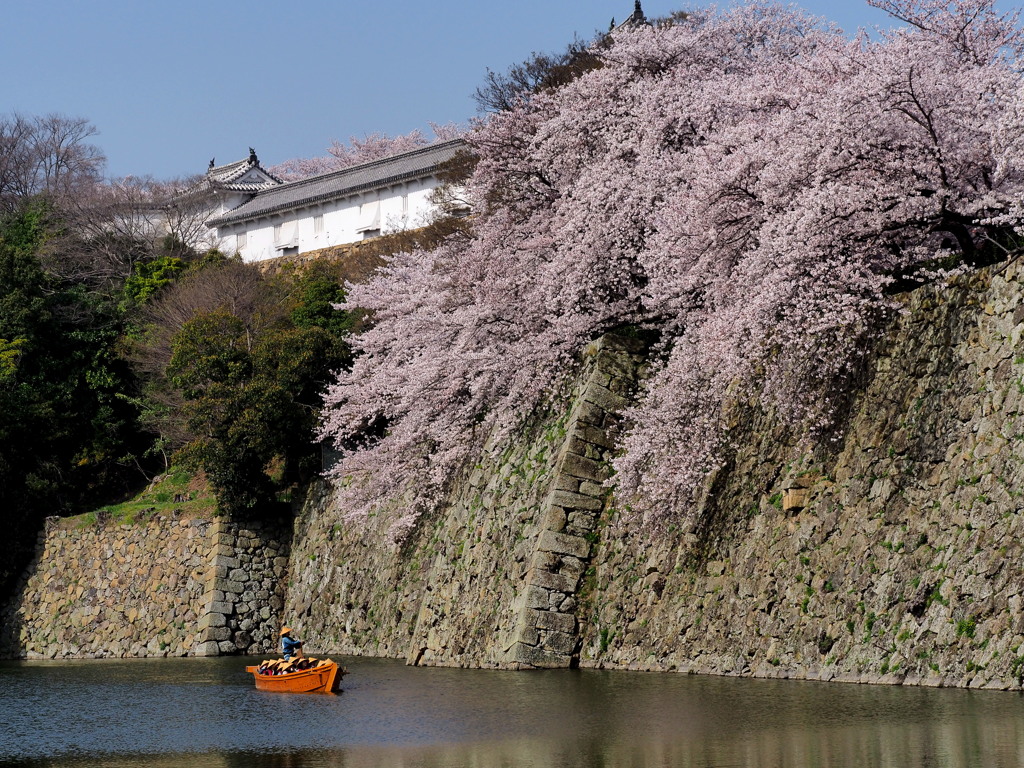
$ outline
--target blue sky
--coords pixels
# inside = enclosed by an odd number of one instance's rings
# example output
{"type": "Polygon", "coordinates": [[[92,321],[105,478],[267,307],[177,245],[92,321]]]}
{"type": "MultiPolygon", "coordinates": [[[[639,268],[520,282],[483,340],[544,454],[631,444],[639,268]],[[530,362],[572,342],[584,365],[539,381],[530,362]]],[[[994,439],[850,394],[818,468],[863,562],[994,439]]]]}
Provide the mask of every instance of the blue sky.
{"type": "MultiPolygon", "coordinates": [[[[471,95],[489,67],[500,72],[536,51],[557,51],[577,34],[584,38],[631,13],[633,0],[452,0],[443,3],[418,0],[293,0],[287,3],[258,0],[178,0],[169,3],[132,0],[26,0],[6,4],[0,31],[0,114],[58,112],[90,119],[101,132],[96,141],[107,155],[109,175],[149,174],[161,179],[203,171],[211,156],[221,163],[243,158],[251,144],[267,165],[293,157],[323,154],[331,139],[382,131],[395,135],[432,123],[463,122],[476,112],[471,95]]],[[[860,0],[806,0],[797,4],[850,30],[886,22],[888,17],[860,0]]],[[[643,9],[652,17],[694,5],[683,0],[644,0],[643,9]]]]}

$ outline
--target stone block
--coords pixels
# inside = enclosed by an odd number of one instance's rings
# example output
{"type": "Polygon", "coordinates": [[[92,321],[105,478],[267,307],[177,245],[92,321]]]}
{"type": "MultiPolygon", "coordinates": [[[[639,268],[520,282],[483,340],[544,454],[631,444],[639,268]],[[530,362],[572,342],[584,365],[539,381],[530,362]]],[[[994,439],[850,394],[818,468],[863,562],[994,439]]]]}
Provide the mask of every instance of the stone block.
{"type": "Polygon", "coordinates": [[[214,601],[209,603],[208,604],[208,612],[226,615],[230,615],[233,613],[234,607],[233,603],[225,601],[214,601]]]}
{"type": "Polygon", "coordinates": [[[578,641],[578,638],[573,634],[558,632],[551,632],[543,639],[542,648],[560,654],[570,655],[575,652],[578,641]]]}
{"type": "Polygon", "coordinates": [[[604,449],[591,443],[584,441],[574,435],[570,438],[566,448],[568,453],[594,460],[602,460],[604,453],[604,449]]]}
{"type": "Polygon", "coordinates": [[[579,479],[564,474],[560,474],[555,479],[553,487],[554,490],[561,490],[575,493],[579,491],[580,483],[579,479]]]}
{"type": "Polygon", "coordinates": [[[208,641],[198,644],[192,654],[198,657],[210,657],[219,656],[220,652],[218,642],[214,641],[208,641]]]}
{"type": "Polygon", "coordinates": [[[545,513],[542,522],[543,527],[548,530],[559,532],[564,530],[567,520],[566,512],[563,508],[555,506],[550,506],[545,513]]]}
{"type": "Polygon", "coordinates": [[[597,482],[603,482],[609,477],[609,468],[604,463],[568,452],[564,458],[560,469],[562,473],[584,480],[591,480],[597,482]]]}
{"type": "Polygon", "coordinates": [[[549,605],[550,590],[538,586],[528,585],[523,595],[524,608],[529,609],[547,609],[549,605]]]}
{"type": "Polygon", "coordinates": [[[539,586],[556,592],[571,593],[575,591],[578,583],[578,578],[572,578],[568,576],[537,569],[532,569],[527,576],[527,583],[533,586],[539,586]]]}
{"type": "Polygon", "coordinates": [[[565,600],[570,595],[566,593],[557,591],[550,591],[548,605],[546,609],[550,611],[560,611],[559,607],[565,600]]]}
{"type": "Polygon", "coordinates": [[[549,502],[552,506],[559,506],[571,509],[601,510],[603,504],[602,500],[576,493],[565,491],[556,490],[551,494],[549,502]]]}
{"type": "Polygon", "coordinates": [[[244,585],[236,581],[223,578],[215,578],[212,587],[225,593],[226,599],[230,599],[229,595],[240,595],[244,590],[244,585]]]}
{"type": "Polygon", "coordinates": [[[234,638],[234,645],[236,649],[244,651],[252,644],[252,637],[247,631],[239,631],[234,638]]]}
{"type": "Polygon", "coordinates": [[[530,562],[530,568],[550,571],[555,572],[559,572],[560,555],[550,552],[546,552],[538,550],[534,552],[530,562]]]}
{"type": "Polygon", "coordinates": [[[585,572],[585,563],[580,559],[574,556],[564,555],[561,558],[561,562],[557,570],[561,574],[574,578],[579,578],[585,572]]]}
{"type": "Polygon", "coordinates": [[[606,449],[613,449],[617,442],[615,434],[610,434],[608,430],[599,428],[586,424],[579,424],[575,430],[575,436],[584,441],[606,449]]]}
{"type": "Polygon", "coordinates": [[[584,402],[578,408],[575,415],[578,422],[600,428],[604,422],[605,414],[605,410],[598,406],[588,402],[584,402]]]}
{"type": "Polygon", "coordinates": [[[212,627],[223,627],[227,625],[226,617],[220,613],[207,613],[200,617],[198,624],[200,629],[204,629],[212,627]]]}
{"type": "Polygon", "coordinates": [[[228,578],[237,582],[247,582],[250,578],[248,571],[240,568],[235,568],[228,573],[228,578]]]}
{"type": "Polygon", "coordinates": [[[621,411],[628,405],[628,401],[624,398],[614,393],[605,387],[595,383],[591,383],[587,388],[583,396],[584,401],[591,403],[601,408],[606,412],[617,413],[621,411]]]}
{"type": "Polygon", "coordinates": [[[585,537],[593,531],[593,526],[594,517],[582,517],[579,515],[572,515],[569,519],[564,534],[577,537],[585,537]]]}
{"type": "Polygon", "coordinates": [[[574,616],[551,611],[527,610],[524,616],[525,621],[531,626],[535,628],[573,634],[576,630],[576,620],[574,616]]]}
{"type": "Polygon", "coordinates": [[[219,651],[223,654],[232,654],[237,650],[233,641],[229,640],[218,642],[218,647],[219,651]]]}
{"type": "Polygon", "coordinates": [[[203,630],[200,635],[201,642],[222,642],[231,639],[231,630],[225,626],[211,626],[203,630]]]}
{"type": "Polygon", "coordinates": [[[213,556],[212,565],[216,567],[223,567],[229,570],[239,568],[239,562],[237,558],[219,554],[213,556]]]}
{"type": "Polygon", "coordinates": [[[796,512],[805,508],[810,498],[810,490],[802,488],[792,488],[784,491],[782,502],[783,512],[796,512]]]}
{"type": "Polygon", "coordinates": [[[537,546],[538,550],[573,556],[578,558],[585,559],[590,555],[591,545],[587,539],[576,536],[571,536],[551,531],[541,531],[537,546]]]}
{"type": "Polygon", "coordinates": [[[518,663],[539,668],[569,668],[571,660],[571,655],[559,653],[553,651],[526,645],[522,643],[516,643],[509,652],[507,660],[511,663],[518,663]]]}

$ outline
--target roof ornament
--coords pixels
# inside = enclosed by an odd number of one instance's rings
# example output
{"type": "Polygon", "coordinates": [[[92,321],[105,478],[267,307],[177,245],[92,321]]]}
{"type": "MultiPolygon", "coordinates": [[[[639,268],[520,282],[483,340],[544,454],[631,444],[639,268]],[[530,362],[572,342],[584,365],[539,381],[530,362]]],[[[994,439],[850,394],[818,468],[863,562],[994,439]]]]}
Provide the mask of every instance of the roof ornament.
{"type": "Polygon", "coordinates": [[[616,26],[613,18],[611,27],[609,31],[613,32],[620,29],[636,29],[642,26],[652,26],[646,17],[642,8],[641,0],[634,0],[634,9],[624,22],[616,26]]]}
{"type": "Polygon", "coordinates": [[[614,31],[615,27],[615,20],[613,16],[612,18],[609,27],[609,32],[610,32],[614,31]]]}
{"type": "Polygon", "coordinates": [[[215,167],[215,158],[211,158],[208,168],[211,170],[215,167]]]}
{"type": "Polygon", "coordinates": [[[253,164],[258,164],[258,160],[256,152],[253,147],[249,146],[249,162],[253,164]]]}

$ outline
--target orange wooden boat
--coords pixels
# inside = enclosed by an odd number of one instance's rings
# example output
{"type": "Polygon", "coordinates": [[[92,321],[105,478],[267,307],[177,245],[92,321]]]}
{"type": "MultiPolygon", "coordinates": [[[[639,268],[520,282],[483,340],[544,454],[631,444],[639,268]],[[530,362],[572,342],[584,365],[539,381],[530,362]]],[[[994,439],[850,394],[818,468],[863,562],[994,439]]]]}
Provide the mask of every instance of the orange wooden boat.
{"type": "Polygon", "coordinates": [[[330,693],[337,689],[346,670],[329,659],[323,659],[318,666],[303,670],[276,675],[259,674],[260,666],[247,666],[246,671],[254,675],[256,689],[265,691],[293,693],[330,693]]]}

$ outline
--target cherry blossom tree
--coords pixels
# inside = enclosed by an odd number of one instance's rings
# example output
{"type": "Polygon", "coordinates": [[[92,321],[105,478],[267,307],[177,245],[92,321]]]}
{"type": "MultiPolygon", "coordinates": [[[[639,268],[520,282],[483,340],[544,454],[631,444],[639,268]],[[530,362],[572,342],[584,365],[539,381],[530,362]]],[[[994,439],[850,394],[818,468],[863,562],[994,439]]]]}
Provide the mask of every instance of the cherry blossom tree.
{"type": "Polygon", "coordinates": [[[344,453],[335,473],[343,507],[356,517],[377,510],[391,515],[398,540],[439,502],[466,461],[488,441],[510,435],[565,384],[584,345],[607,330],[633,325],[658,331],[653,372],[627,416],[629,426],[615,464],[616,498],[649,524],[695,524],[688,512],[708,473],[724,461],[732,441],[729,402],[752,400],[810,441],[835,433],[838,405],[863,357],[896,308],[890,292],[955,258],[972,267],[1016,254],[1024,234],[1024,100],[1020,72],[1022,45],[1016,17],[997,14],[993,0],[868,0],[907,23],[894,31],[850,40],[791,7],[756,1],[732,10],[692,14],[672,25],[619,31],[600,55],[604,63],[560,87],[537,92],[479,125],[469,139],[480,159],[467,185],[479,211],[472,234],[455,238],[431,252],[400,255],[368,285],[353,287],[349,302],[373,311],[376,324],[356,341],[362,355],[329,392],[324,432],[344,453]]]}
{"type": "Polygon", "coordinates": [[[351,136],[347,143],[333,139],[327,156],[291,159],[270,168],[271,172],[288,182],[353,166],[403,153],[438,142],[457,138],[465,133],[465,129],[455,123],[443,124],[429,124],[434,138],[430,139],[419,129],[393,137],[383,132],[375,132],[361,137],[351,136]]]}

